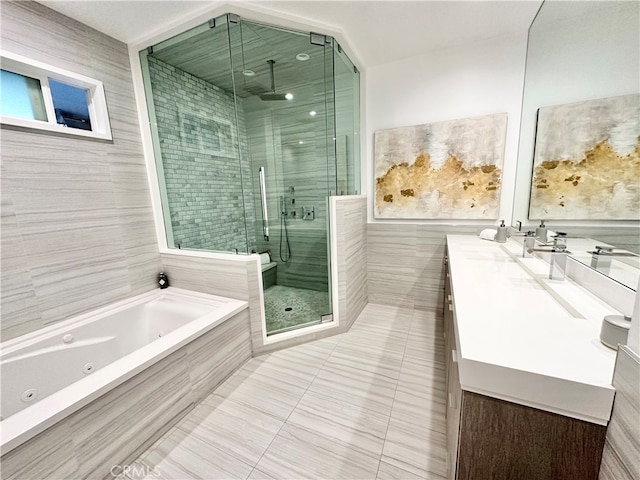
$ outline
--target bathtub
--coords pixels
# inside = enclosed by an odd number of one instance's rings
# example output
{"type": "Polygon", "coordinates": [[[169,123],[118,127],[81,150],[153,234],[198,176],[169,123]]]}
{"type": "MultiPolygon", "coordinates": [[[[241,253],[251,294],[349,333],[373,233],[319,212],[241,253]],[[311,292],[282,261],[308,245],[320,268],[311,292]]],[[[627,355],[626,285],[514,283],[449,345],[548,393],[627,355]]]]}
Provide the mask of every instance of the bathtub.
{"type": "Polygon", "coordinates": [[[169,287],[163,290],[152,291],[42,329],[2,343],[0,358],[2,397],[0,431],[2,455],[15,448],[201,336],[248,307],[246,302],[169,287]]]}

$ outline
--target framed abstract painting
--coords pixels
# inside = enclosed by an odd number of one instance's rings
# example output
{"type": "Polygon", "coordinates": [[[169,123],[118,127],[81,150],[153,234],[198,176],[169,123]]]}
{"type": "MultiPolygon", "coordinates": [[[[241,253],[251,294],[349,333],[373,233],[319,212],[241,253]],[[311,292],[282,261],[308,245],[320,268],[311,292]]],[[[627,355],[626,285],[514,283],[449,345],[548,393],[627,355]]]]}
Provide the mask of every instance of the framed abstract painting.
{"type": "Polygon", "coordinates": [[[610,220],[640,220],[640,94],[622,96],[540,108],[538,114],[529,211],[529,219],[610,220]]]}
{"type": "Polygon", "coordinates": [[[421,219],[496,219],[498,215],[502,176],[507,119],[507,113],[505,113],[376,131],[374,135],[374,161],[375,187],[374,214],[376,218],[421,219]]]}

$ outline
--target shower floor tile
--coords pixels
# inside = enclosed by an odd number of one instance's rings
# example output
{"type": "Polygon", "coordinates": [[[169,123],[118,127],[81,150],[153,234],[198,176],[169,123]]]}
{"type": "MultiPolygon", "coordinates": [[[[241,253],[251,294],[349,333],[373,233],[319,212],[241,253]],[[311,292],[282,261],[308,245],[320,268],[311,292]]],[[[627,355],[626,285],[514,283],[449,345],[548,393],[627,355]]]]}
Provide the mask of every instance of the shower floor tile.
{"type": "Polygon", "coordinates": [[[321,316],[331,312],[328,293],[319,291],[278,285],[274,285],[264,291],[265,313],[268,334],[286,331],[313,323],[320,323],[321,316]]]}

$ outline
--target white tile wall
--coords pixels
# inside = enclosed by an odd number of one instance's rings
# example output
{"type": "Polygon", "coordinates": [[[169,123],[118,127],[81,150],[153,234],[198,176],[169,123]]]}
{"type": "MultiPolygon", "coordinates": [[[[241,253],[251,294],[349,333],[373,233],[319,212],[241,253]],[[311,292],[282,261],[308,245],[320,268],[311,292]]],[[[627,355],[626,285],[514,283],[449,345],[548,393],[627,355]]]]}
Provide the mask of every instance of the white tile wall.
{"type": "Polygon", "coordinates": [[[335,203],[335,221],[337,230],[336,234],[337,242],[335,248],[337,253],[338,269],[338,276],[334,281],[338,282],[340,322],[340,330],[343,332],[348,330],[366,305],[368,301],[367,276],[367,250],[366,219],[366,196],[339,196],[331,198],[335,203]]]}
{"type": "Polygon", "coordinates": [[[637,480],[640,476],[640,357],[628,347],[620,347],[618,354],[614,375],[613,384],[616,389],[616,394],[611,419],[608,427],[599,479],[604,480],[637,480]]]}
{"type": "Polygon", "coordinates": [[[28,1],[6,1],[1,8],[2,29],[0,33],[3,49],[100,80],[104,83],[114,141],[107,142],[27,130],[2,129],[2,336],[5,340],[117,300],[154,288],[160,264],[147,181],[126,45],[34,2],[28,1]]]}
{"type": "Polygon", "coordinates": [[[367,227],[367,270],[369,303],[404,306],[411,308],[441,311],[444,291],[444,269],[443,264],[446,240],[446,234],[467,234],[476,235],[485,227],[475,226],[457,226],[397,223],[369,223],[367,227]]]}

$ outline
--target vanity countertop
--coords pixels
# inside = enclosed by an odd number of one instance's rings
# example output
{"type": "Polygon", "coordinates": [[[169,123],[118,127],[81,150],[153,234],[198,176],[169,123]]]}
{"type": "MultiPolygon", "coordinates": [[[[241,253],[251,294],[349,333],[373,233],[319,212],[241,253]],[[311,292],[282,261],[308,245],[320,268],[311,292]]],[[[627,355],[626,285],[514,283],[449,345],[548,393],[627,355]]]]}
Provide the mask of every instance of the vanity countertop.
{"type": "Polygon", "coordinates": [[[447,235],[460,381],[463,389],[603,425],[609,421],[615,391],[611,384],[617,352],[604,346],[599,340],[602,318],[607,315],[620,313],[568,278],[562,281],[547,279],[548,265],[538,258],[518,258],[523,247],[511,240],[503,245],[468,235],[447,235]]]}

